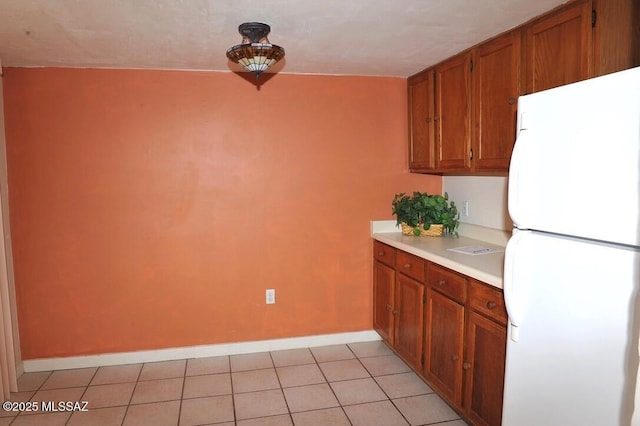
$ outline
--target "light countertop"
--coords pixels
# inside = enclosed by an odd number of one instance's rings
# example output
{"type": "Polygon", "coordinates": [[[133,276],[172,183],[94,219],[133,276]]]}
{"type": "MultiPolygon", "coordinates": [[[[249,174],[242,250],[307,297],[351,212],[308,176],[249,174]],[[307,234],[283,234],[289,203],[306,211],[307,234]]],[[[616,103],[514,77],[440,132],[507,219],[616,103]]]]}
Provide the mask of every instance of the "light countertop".
{"type": "MultiPolygon", "coordinates": [[[[395,221],[372,221],[372,238],[388,245],[430,261],[498,288],[503,288],[504,243],[505,239],[501,234],[496,238],[483,237],[483,239],[472,238],[462,235],[458,238],[447,235],[440,237],[422,237],[406,236],[401,233],[400,229],[396,227],[395,221]],[[500,250],[494,253],[473,255],[455,252],[448,249],[475,246],[500,250]]],[[[474,236],[479,234],[473,232],[474,236]]]]}

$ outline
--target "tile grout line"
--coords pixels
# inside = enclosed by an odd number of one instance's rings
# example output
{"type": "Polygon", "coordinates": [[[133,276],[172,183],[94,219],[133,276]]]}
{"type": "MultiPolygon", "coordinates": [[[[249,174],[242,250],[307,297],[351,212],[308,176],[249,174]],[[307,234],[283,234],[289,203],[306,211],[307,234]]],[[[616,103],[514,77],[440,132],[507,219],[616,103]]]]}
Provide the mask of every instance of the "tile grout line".
{"type": "Polygon", "coordinates": [[[229,379],[231,391],[232,406],[233,410],[234,424],[237,424],[238,418],[235,396],[234,388],[234,384],[233,373],[231,363],[231,355],[227,355],[226,357],[228,362],[229,370],[229,379]]]}
{"type": "MultiPolygon", "coordinates": [[[[353,426],[353,423],[347,414],[342,404],[336,394],[330,382],[326,376],[319,363],[315,355],[311,349],[309,349],[311,353],[313,358],[316,362],[316,365],[318,369],[321,373],[326,382],[339,405],[340,408],[344,414],[351,426],[352,425],[353,426]]],[[[356,356],[348,345],[346,345],[350,352],[355,356],[356,356]]]]}
{"type": "Polygon", "coordinates": [[[293,418],[292,414],[291,409],[287,400],[282,383],[278,374],[278,373],[272,353],[274,351],[269,351],[269,357],[270,357],[274,372],[275,375],[279,385],[279,389],[281,393],[286,406],[289,418],[291,420],[292,424],[295,424],[293,418]]]}
{"type": "MultiPolygon", "coordinates": [[[[54,371],[55,370],[51,370],[47,376],[38,387],[30,398],[29,401],[34,401],[34,399],[37,394],[42,388],[46,382],[52,375],[54,371]]],[[[23,414],[24,413],[19,412],[13,419],[10,423],[14,423],[19,416],[23,414]]]]}
{"type": "MultiPolygon", "coordinates": [[[[392,405],[398,412],[407,423],[408,425],[412,424],[402,411],[397,405],[395,401],[391,398],[383,388],[379,386],[388,398],[392,405]]],[[[403,360],[388,346],[386,342],[383,341],[383,343],[392,353],[394,355],[400,359],[404,363],[409,367],[409,371],[419,377],[420,379],[420,375],[410,366],[403,360]]],[[[378,383],[375,379],[374,376],[374,380],[378,383]]],[[[394,373],[395,375],[399,373],[394,373]]],[[[401,399],[400,397],[396,399],[401,399]]],[[[438,423],[433,424],[437,425],[438,423]]],[[[424,394],[427,395],[429,394],[424,394]]]]}
{"type": "MultiPolygon", "coordinates": [[[[92,381],[95,377],[99,369],[99,368],[100,367],[96,368],[93,374],[89,380],[83,392],[80,397],[80,401],[82,401],[84,396],[88,391],[90,385],[92,381]]],[[[65,425],[68,425],[75,412],[72,412],[65,423],[65,425]]]]}
{"type": "Polygon", "coordinates": [[[180,401],[179,405],[178,412],[177,424],[181,423],[180,422],[181,417],[184,398],[184,393],[186,385],[186,380],[187,376],[186,376],[188,361],[188,359],[185,359],[183,372],[182,379],[182,387],[180,397],[180,401]]]}
{"type": "MultiPolygon", "coordinates": [[[[390,397],[378,383],[375,379],[375,377],[372,372],[371,372],[357,355],[356,356],[358,360],[362,366],[370,375],[370,376],[387,398],[387,401],[391,403],[391,404],[406,422],[408,426],[412,424],[411,423],[405,416],[402,412],[396,405],[390,397]]],[[[392,351],[394,355],[396,353],[392,351]]],[[[386,347],[386,343],[383,342],[385,345],[386,347]]],[[[370,357],[368,358],[372,358],[374,357],[370,357]]]]}

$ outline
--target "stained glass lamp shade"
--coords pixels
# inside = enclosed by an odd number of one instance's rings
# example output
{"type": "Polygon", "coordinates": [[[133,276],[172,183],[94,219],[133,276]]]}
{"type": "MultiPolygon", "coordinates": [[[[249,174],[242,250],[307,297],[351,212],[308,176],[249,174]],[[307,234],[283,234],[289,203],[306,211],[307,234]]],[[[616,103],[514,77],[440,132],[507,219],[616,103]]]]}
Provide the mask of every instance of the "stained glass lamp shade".
{"type": "Polygon", "coordinates": [[[232,61],[239,64],[249,71],[255,74],[256,78],[259,78],[260,74],[284,57],[285,53],[284,48],[270,43],[267,37],[270,31],[270,26],[266,24],[254,22],[244,23],[239,26],[239,31],[243,38],[242,43],[232,47],[227,50],[227,57],[232,61]]]}

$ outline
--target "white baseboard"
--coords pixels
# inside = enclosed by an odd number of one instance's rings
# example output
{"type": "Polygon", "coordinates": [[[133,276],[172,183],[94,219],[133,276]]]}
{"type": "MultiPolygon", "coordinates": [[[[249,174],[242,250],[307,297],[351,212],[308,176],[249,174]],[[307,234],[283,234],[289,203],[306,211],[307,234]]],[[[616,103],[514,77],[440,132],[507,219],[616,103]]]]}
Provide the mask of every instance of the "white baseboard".
{"type": "Polygon", "coordinates": [[[380,336],[373,330],[363,331],[267,340],[173,348],[154,350],[93,355],[58,358],[47,358],[27,360],[22,361],[24,372],[34,372],[128,364],[208,357],[300,348],[381,340],[380,336]]]}

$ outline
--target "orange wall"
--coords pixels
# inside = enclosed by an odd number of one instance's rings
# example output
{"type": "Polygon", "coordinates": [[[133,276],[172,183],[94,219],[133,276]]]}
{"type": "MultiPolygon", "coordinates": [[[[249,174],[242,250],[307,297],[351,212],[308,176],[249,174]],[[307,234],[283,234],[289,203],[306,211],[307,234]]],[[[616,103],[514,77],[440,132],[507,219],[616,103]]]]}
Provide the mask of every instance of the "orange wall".
{"type": "Polygon", "coordinates": [[[11,225],[21,345],[23,359],[128,351],[255,340],[371,329],[372,316],[370,219],[392,219],[390,202],[395,192],[419,190],[440,192],[440,177],[408,174],[405,79],[394,78],[276,75],[259,89],[232,73],[113,70],[5,68],[4,89],[11,225]],[[265,305],[265,288],[276,288],[277,304],[265,305]]]}

